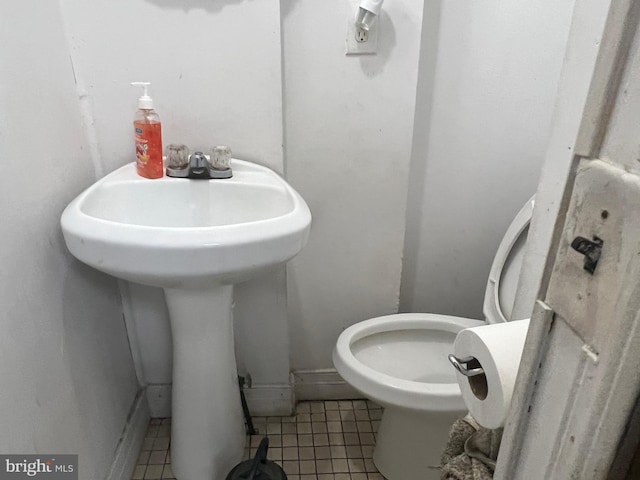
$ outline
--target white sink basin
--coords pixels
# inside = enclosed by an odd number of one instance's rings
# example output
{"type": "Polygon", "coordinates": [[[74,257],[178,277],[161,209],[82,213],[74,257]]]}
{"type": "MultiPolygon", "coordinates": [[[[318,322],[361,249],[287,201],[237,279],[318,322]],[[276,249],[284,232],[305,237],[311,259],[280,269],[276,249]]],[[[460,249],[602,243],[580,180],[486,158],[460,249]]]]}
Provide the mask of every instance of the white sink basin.
{"type": "Polygon", "coordinates": [[[299,252],[307,240],[311,218],[307,205],[295,190],[271,170],[245,161],[232,160],[233,178],[221,180],[191,180],[166,177],[154,180],[143,179],[136,174],[134,164],[128,164],[101,179],[73,200],[63,213],[61,221],[65,239],[71,253],[86,264],[120,278],[154,286],[179,288],[206,283],[233,283],[251,276],[260,270],[287,261],[299,252]]]}
{"type": "Polygon", "coordinates": [[[222,479],[242,457],[245,437],[237,379],[232,320],[233,283],[246,279],[292,258],[303,248],[309,234],[311,215],[305,202],[293,188],[270,169],[236,159],[231,161],[232,179],[200,180],[169,178],[150,180],[138,177],[134,164],[126,165],[95,183],[70,203],[63,213],[61,223],[66,243],[72,254],[86,264],[119,278],[149,285],[163,287],[171,321],[173,345],[172,430],[171,446],[173,471],[179,480],[199,480],[222,479]]]}

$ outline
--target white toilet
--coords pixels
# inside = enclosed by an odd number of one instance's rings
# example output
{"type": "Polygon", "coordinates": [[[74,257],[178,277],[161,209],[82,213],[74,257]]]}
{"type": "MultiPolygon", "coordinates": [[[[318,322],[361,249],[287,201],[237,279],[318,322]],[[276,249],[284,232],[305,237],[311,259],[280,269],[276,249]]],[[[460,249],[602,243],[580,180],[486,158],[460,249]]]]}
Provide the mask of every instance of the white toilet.
{"type": "MultiPolygon", "coordinates": [[[[363,321],[348,328],[340,335],[333,353],[333,362],[340,376],[366,397],[382,405],[385,409],[377,435],[373,459],[378,470],[389,480],[436,480],[440,478],[439,469],[440,457],[447,440],[449,428],[455,419],[467,412],[463,401],[454,370],[446,356],[453,351],[453,342],[458,331],[470,327],[482,325],[485,321],[427,313],[411,313],[383,316],[363,321]]],[[[533,197],[519,212],[509,227],[498,249],[492,265],[486,289],[483,310],[488,324],[510,321],[529,225],[533,208],[533,197]]]]}

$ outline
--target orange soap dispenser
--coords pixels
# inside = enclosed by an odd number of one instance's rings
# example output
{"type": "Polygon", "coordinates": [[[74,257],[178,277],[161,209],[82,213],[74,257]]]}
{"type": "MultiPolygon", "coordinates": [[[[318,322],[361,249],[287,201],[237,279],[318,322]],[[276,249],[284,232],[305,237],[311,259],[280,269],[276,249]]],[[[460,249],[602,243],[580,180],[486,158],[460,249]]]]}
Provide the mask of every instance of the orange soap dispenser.
{"type": "Polygon", "coordinates": [[[161,124],[159,116],[153,108],[153,100],[148,94],[148,88],[151,82],[132,82],[131,85],[143,87],[143,95],[139,97],[138,108],[134,116],[134,129],[136,153],[136,163],[137,173],[141,176],[151,179],[161,178],[164,172],[163,167],[162,145],[161,124]]]}

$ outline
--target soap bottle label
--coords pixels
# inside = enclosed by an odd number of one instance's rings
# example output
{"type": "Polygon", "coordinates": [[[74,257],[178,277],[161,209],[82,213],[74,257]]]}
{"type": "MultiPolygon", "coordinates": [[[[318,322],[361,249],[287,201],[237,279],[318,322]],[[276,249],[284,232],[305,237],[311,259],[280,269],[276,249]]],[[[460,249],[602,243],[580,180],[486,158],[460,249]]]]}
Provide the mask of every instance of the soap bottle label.
{"type": "Polygon", "coordinates": [[[159,178],[163,176],[162,146],[161,127],[160,123],[152,123],[134,122],[136,153],[136,162],[138,173],[147,178],[159,178]]]}

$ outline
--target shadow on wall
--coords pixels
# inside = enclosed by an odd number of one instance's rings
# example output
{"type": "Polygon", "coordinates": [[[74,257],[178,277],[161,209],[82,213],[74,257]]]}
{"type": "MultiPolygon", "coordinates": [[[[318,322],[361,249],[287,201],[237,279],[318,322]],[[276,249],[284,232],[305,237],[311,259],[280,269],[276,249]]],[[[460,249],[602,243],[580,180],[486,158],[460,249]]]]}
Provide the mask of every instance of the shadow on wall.
{"type": "Polygon", "coordinates": [[[384,68],[390,57],[396,45],[396,32],[391,18],[383,9],[380,18],[378,19],[380,28],[377,53],[374,55],[361,55],[359,59],[362,71],[367,77],[374,77],[384,72],[384,68]]]}
{"type": "Polygon", "coordinates": [[[156,5],[162,8],[169,8],[180,9],[186,11],[197,9],[201,9],[211,13],[217,13],[223,10],[225,7],[237,4],[254,1],[252,0],[147,0],[148,2],[156,5]]]}
{"type": "Polygon", "coordinates": [[[424,13],[422,23],[422,33],[419,62],[419,69],[410,166],[410,171],[407,200],[405,241],[399,303],[399,313],[414,312],[415,285],[417,281],[417,257],[420,246],[423,223],[422,215],[426,173],[427,169],[427,157],[429,150],[429,138],[435,90],[435,75],[438,58],[438,48],[440,44],[440,21],[442,9],[442,0],[427,0],[424,5],[424,13]]]}
{"type": "Polygon", "coordinates": [[[290,13],[299,3],[297,0],[281,0],[280,3],[280,8],[281,18],[283,19],[287,17],[290,13]]]}
{"type": "Polygon", "coordinates": [[[63,342],[60,347],[69,370],[80,416],[80,422],[91,452],[98,463],[96,467],[99,472],[108,467],[112,458],[105,458],[101,450],[113,451],[126,423],[127,415],[137,393],[138,386],[124,325],[117,281],[112,277],[97,271],[73,259],[70,263],[63,287],[63,342]]]}

